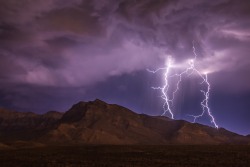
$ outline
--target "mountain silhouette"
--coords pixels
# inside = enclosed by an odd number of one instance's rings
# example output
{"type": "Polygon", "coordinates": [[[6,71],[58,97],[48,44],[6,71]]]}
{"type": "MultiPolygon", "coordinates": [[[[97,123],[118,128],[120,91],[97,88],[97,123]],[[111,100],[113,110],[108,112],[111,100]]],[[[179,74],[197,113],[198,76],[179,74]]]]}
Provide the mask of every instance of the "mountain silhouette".
{"type": "Polygon", "coordinates": [[[0,112],[0,147],[7,147],[10,145],[21,145],[39,146],[51,144],[65,145],[106,144],[114,145],[133,144],[151,145],[180,144],[250,144],[250,136],[246,137],[226,130],[222,128],[217,129],[207,126],[195,123],[190,123],[183,120],[173,120],[163,116],[151,116],[143,114],[137,114],[126,108],[115,104],[108,104],[98,99],[97,100],[88,102],[80,102],[72,106],[67,112],[63,113],[51,111],[41,115],[29,112],[18,112],[1,109],[0,112]]]}

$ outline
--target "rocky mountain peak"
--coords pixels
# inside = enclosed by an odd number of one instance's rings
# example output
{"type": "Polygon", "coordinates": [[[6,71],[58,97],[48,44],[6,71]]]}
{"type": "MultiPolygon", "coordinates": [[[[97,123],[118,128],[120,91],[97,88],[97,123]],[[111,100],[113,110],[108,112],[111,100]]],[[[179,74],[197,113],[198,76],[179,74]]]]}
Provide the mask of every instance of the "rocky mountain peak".
{"type": "Polygon", "coordinates": [[[107,103],[99,99],[95,99],[93,102],[89,102],[97,105],[107,105],[107,103]]]}
{"type": "Polygon", "coordinates": [[[43,117],[47,118],[60,119],[64,113],[63,113],[56,111],[49,111],[41,116],[43,116],[43,117]]]}
{"type": "Polygon", "coordinates": [[[82,101],[72,106],[67,112],[63,113],[51,111],[42,115],[31,113],[16,112],[4,110],[0,110],[0,128],[1,132],[0,137],[0,142],[20,140],[33,140],[41,142],[39,143],[72,144],[245,144],[249,144],[250,136],[243,136],[233,133],[222,128],[218,129],[195,123],[190,123],[183,120],[172,120],[166,117],[158,116],[150,116],[143,114],[138,114],[124,107],[114,104],[108,104],[98,99],[87,102],[82,101]]]}
{"type": "Polygon", "coordinates": [[[108,105],[108,104],[103,101],[96,99],[97,100],[86,102],[82,102],[84,101],[79,102],[71,107],[63,116],[61,120],[62,122],[67,123],[80,121],[85,115],[87,111],[102,111],[106,109],[108,105]]]}

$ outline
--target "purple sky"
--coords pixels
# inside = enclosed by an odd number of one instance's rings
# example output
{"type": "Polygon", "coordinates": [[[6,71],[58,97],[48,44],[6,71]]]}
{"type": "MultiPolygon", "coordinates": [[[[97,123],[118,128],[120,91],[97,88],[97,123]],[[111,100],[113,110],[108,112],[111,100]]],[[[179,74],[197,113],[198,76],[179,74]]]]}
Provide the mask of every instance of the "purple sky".
{"type": "MultiPolygon", "coordinates": [[[[192,46],[194,40],[198,56],[197,63],[200,70],[209,72],[208,76],[212,86],[212,90],[210,98],[210,105],[218,125],[241,134],[250,134],[250,14],[250,0],[219,0],[215,1],[207,0],[87,0],[8,0],[0,2],[0,106],[21,111],[30,111],[41,113],[51,110],[65,111],[73,104],[81,100],[87,101],[99,98],[110,103],[116,103],[129,108],[139,113],[144,113],[152,115],[158,115],[162,113],[162,106],[163,101],[159,98],[160,92],[151,89],[151,86],[160,86],[164,80],[160,74],[153,75],[145,70],[164,67],[168,54],[172,56],[177,64],[181,64],[193,57],[192,46]]],[[[189,79],[182,86],[182,91],[175,105],[176,118],[190,120],[187,114],[200,112],[199,97],[197,92],[195,79],[189,79]]],[[[206,120],[201,118],[200,122],[207,124],[206,120]]]]}

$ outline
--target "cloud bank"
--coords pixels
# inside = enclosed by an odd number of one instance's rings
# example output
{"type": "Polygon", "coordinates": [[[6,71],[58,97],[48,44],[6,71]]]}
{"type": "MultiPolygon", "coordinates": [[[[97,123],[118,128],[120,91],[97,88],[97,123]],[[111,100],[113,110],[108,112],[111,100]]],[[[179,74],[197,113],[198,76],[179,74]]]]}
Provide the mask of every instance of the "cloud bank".
{"type": "MultiPolygon", "coordinates": [[[[243,84],[249,82],[248,76],[250,72],[249,66],[250,62],[249,56],[250,50],[250,24],[249,20],[250,2],[242,0],[237,1],[231,0],[220,0],[216,1],[200,0],[191,1],[181,0],[174,1],[170,0],[73,0],[69,1],[63,0],[10,0],[0,2],[0,79],[3,90],[5,85],[18,84],[40,86],[65,87],[83,87],[107,80],[110,76],[117,76],[164,65],[167,55],[172,55],[176,62],[182,62],[193,57],[192,46],[194,41],[197,52],[199,68],[210,72],[215,83],[219,85],[228,82],[229,88],[237,86],[237,83],[230,82],[230,77],[220,78],[220,74],[230,74],[236,80],[241,80],[243,84]]],[[[250,86],[245,84],[240,88],[249,90],[250,86]]]]}
{"type": "Polygon", "coordinates": [[[159,65],[165,54],[171,54],[177,61],[192,57],[192,41],[196,41],[199,52],[201,66],[213,72],[239,70],[249,65],[248,59],[250,35],[249,10],[250,6],[248,1],[237,1],[222,0],[214,2],[205,0],[191,2],[183,0],[176,1],[124,0],[83,1],[79,0],[68,1],[50,0],[25,1],[12,0],[0,2],[1,9],[0,18],[1,69],[0,75],[3,82],[9,82],[56,86],[76,86],[92,84],[113,75],[119,75],[159,65]]]}

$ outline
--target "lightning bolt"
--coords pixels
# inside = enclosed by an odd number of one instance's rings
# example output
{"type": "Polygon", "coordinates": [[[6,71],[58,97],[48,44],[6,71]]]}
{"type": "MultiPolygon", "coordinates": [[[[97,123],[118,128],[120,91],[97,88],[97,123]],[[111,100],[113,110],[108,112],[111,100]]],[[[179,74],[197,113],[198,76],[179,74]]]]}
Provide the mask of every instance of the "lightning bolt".
{"type": "MultiPolygon", "coordinates": [[[[207,89],[205,90],[199,90],[203,93],[204,97],[204,98],[200,104],[201,104],[202,109],[202,113],[199,115],[189,115],[195,118],[194,119],[193,122],[196,122],[196,119],[202,117],[205,113],[206,111],[209,117],[210,117],[210,121],[214,126],[214,127],[218,129],[219,127],[215,121],[215,119],[210,110],[209,103],[209,98],[211,87],[211,86],[208,80],[208,76],[207,73],[206,73],[202,75],[202,73],[195,68],[195,65],[194,68],[193,68],[195,72],[199,75],[202,80],[203,80],[201,84],[205,83],[207,87],[207,89]]],[[[194,44],[193,42],[193,52],[195,56],[195,60],[197,56],[196,51],[194,44]]]]}
{"type": "Polygon", "coordinates": [[[168,79],[169,77],[170,69],[173,63],[172,58],[170,56],[168,57],[167,66],[164,68],[160,68],[154,71],[150,70],[148,70],[149,72],[156,73],[161,70],[165,70],[164,76],[165,84],[163,87],[151,87],[156,90],[161,90],[162,94],[162,96],[161,96],[164,101],[163,107],[164,113],[163,111],[162,115],[165,115],[168,111],[169,113],[170,114],[172,119],[174,119],[174,115],[171,109],[170,103],[174,100],[172,99],[170,99],[168,95],[169,89],[169,83],[168,79]]]}
{"type": "Polygon", "coordinates": [[[207,90],[206,91],[202,90],[200,91],[204,94],[204,98],[202,102],[200,103],[202,107],[202,113],[199,115],[189,115],[195,118],[194,119],[193,122],[195,122],[197,118],[202,117],[205,113],[207,110],[207,113],[211,119],[211,123],[215,126],[214,127],[218,129],[219,128],[215,121],[215,119],[210,110],[208,102],[209,102],[209,96],[211,87],[209,81],[208,83],[208,79],[207,74],[203,74],[206,76],[201,78],[203,79],[203,83],[206,83],[207,87],[207,90]]]}
{"type": "Polygon", "coordinates": [[[171,68],[174,68],[173,61],[173,60],[170,55],[168,58],[166,67],[162,68],[160,68],[154,71],[146,69],[152,73],[156,73],[159,71],[164,70],[164,82],[165,84],[161,87],[152,87],[152,88],[157,90],[161,90],[162,95],[161,97],[164,101],[163,108],[164,112],[161,114],[164,115],[168,112],[170,114],[172,119],[174,119],[174,116],[171,105],[173,105],[173,102],[175,98],[176,93],[180,90],[180,83],[182,82],[182,78],[185,77],[189,77],[193,74],[196,73],[202,80],[201,84],[204,84],[206,87],[205,91],[204,89],[200,90],[203,94],[204,98],[200,104],[201,104],[202,109],[202,113],[198,115],[188,115],[194,117],[193,122],[196,122],[197,118],[203,117],[206,112],[210,118],[211,124],[213,124],[215,128],[218,128],[218,126],[212,113],[210,110],[209,103],[209,96],[211,88],[211,86],[208,80],[208,76],[207,73],[203,74],[197,69],[195,65],[197,57],[196,48],[195,50],[194,41],[193,44],[193,50],[194,58],[189,60],[188,62],[188,66],[185,70],[180,73],[176,73],[170,76],[170,72],[171,68]],[[177,77],[177,80],[175,88],[172,92],[169,88],[170,87],[169,80],[170,79],[174,77],[177,77]]]}

